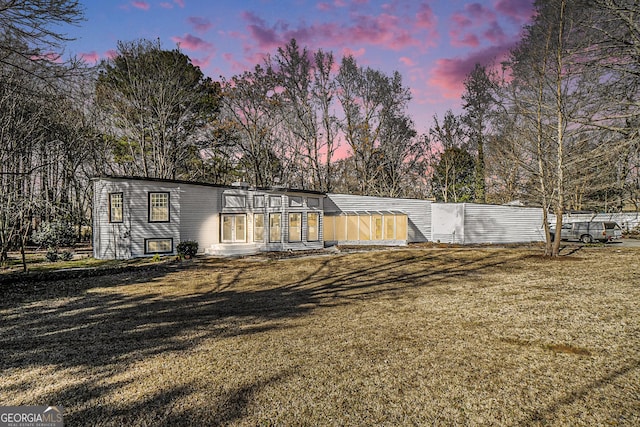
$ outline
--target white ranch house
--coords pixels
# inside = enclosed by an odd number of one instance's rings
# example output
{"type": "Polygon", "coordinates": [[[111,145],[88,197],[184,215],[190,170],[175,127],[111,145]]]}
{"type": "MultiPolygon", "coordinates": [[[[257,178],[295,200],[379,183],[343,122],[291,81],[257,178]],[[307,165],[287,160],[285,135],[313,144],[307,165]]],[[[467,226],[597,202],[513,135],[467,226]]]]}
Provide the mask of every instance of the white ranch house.
{"type": "Polygon", "coordinates": [[[180,241],[195,240],[199,245],[199,253],[214,255],[233,255],[275,251],[320,249],[335,244],[401,245],[417,242],[438,241],[450,243],[499,243],[540,241],[544,239],[542,228],[542,210],[538,208],[487,205],[434,203],[426,200],[348,195],[282,188],[254,188],[243,184],[226,186],[170,180],[128,177],[102,177],[94,179],[93,244],[94,257],[100,259],[121,259],[176,253],[176,246],[180,241]]]}

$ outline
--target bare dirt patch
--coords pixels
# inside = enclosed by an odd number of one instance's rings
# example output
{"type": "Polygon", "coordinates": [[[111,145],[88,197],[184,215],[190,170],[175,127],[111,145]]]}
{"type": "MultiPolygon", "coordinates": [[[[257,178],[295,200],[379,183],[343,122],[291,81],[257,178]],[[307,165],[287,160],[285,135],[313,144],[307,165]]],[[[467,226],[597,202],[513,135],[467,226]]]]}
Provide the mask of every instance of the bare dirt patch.
{"type": "Polygon", "coordinates": [[[5,405],[65,405],[68,425],[602,425],[636,425],[640,424],[640,252],[636,249],[582,248],[573,262],[549,262],[535,257],[539,248],[423,248],[419,247],[288,259],[199,259],[174,270],[164,268],[127,271],[107,276],[54,281],[12,291],[0,303],[0,402],[5,405]]]}

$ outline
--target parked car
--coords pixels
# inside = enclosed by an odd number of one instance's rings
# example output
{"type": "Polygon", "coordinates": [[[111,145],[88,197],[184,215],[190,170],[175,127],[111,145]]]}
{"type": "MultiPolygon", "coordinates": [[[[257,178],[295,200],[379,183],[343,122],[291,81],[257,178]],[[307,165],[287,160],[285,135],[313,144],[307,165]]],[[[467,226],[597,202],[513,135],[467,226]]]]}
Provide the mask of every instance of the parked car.
{"type": "MultiPolygon", "coordinates": [[[[563,223],[561,230],[561,240],[578,240],[584,243],[589,243],[596,241],[606,242],[621,239],[622,235],[622,229],[616,222],[596,221],[591,221],[587,222],[579,222],[563,223]]],[[[551,233],[552,240],[556,231],[552,228],[551,233]]]]}

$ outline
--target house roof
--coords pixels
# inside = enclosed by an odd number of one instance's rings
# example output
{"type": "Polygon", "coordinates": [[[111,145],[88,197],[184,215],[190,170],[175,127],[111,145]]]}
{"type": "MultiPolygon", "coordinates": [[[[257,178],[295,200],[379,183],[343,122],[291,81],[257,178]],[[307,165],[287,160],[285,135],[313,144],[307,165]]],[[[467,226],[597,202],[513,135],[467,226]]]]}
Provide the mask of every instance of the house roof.
{"type": "Polygon", "coordinates": [[[165,179],[159,178],[153,178],[133,176],[100,175],[92,178],[95,181],[103,179],[108,180],[137,181],[157,182],[164,183],[184,184],[202,186],[225,189],[246,189],[256,191],[260,191],[282,193],[291,193],[310,194],[326,196],[326,193],[319,191],[313,190],[297,189],[281,187],[252,187],[247,184],[231,185],[225,185],[199,182],[184,180],[165,179]]]}
{"type": "Polygon", "coordinates": [[[398,210],[370,210],[362,211],[335,211],[325,212],[325,216],[331,216],[352,215],[406,215],[406,212],[398,210]]]}

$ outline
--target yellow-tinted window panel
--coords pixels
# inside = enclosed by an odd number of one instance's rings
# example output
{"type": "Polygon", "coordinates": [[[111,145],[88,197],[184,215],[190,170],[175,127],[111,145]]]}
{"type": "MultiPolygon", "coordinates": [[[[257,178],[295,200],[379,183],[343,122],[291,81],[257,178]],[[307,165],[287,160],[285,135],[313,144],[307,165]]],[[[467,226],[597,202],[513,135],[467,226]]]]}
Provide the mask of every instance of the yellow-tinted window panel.
{"type": "Polygon", "coordinates": [[[346,229],[346,216],[342,215],[335,217],[335,236],[336,240],[341,241],[347,240],[346,229]]]}
{"type": "Polygon", "coordinates": [[[391,215],[385,215],[384,218],[384,239],[387,240],[391,240],[395,239],[395,216],[391,215]]]}
{"type": "Polygon", "coordinates": [[[324,240],[327,241],[332,241],[336,240],[335,235],[335,221],[336,217],[332,216],[325,216],[324,219],[324,240]]]}
{"type": "Polygon", "coordinates": [[[408,236],[407,231],[408,231],[407,222],[407,216],[405,215],[397,215],[396,218],[396,239],[399,240],[408,240],[408,236]]]}
{"type": "Polygon", "coordinates": [[[397,215],[396,218],[396,239],[401,240],[408,240],[408,219],[406,215],[397,215]]]}
{"type": "Polygon", "coordinates": [[[354,215],[348,215],[347,218],[347,240],[351,240],[353,241],[358,240],[358,216],[354,215]]]}
{"type": "Polygon", "coordinates": [[[369,215],[363,215],[359,217],[359,240],[361,240],[365,241],[370,240],[371,216],[369,215]]]}
{"type": "Polygon", "coordinates": [[[382,240],[382,216],[380,215],[372,215],[372,239],[375,240],[382,240]]]}

